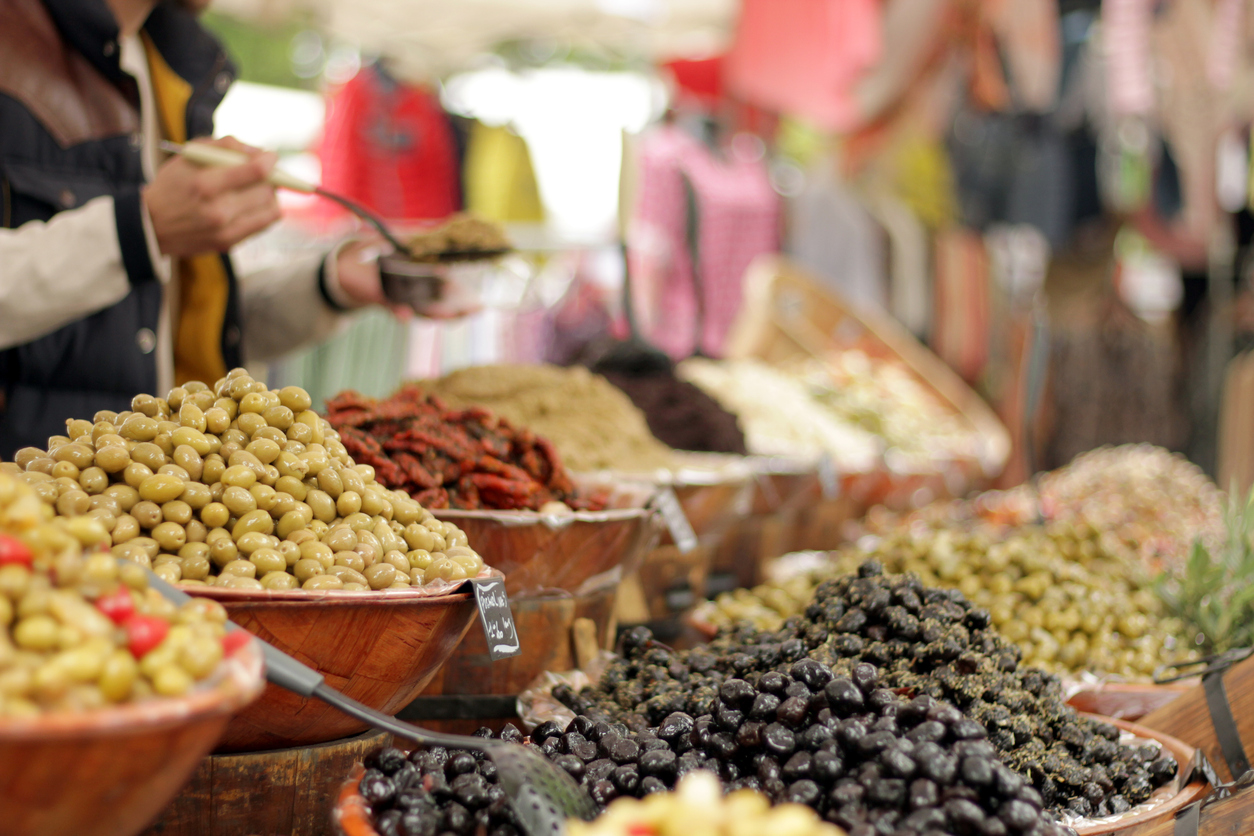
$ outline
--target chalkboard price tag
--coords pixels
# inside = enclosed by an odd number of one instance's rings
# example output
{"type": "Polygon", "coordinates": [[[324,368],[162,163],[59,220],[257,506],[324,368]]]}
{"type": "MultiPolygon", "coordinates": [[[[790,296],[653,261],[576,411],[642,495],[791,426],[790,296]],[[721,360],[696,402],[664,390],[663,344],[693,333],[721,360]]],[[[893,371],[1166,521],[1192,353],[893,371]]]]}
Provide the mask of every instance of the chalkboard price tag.
{"type": "Polygon", "coordinates": [[[481,624],[487,641],[490,659],[494,661],[518,655],[520,651],[520,645],[503,580],[502,578],[477,578],[472,580],[481,624]]]}
{"type": "Polygon", "coordinates": [[[834,499],[839,498],[841,491],[839,476],[834,461],[830,455],[825,454],[820,459],[818,465],[818,475],[823,499],[834,499]]]}
{"type": "Polygon", "coordinates": [[[657,500],[657,506],[676,546],[681,553],[686,554],[691,552],[698,547],[698,540],[674,491],[668,487],[662,491],[657,500]]]}

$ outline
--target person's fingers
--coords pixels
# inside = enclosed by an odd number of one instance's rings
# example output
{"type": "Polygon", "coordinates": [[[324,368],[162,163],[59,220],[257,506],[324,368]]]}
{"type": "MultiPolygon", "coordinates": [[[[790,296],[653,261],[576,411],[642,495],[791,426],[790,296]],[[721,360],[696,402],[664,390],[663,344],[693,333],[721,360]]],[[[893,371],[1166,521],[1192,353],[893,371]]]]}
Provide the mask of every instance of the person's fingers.
{"type": "Polygon", "coordinates": [[[267,204],[234,218],[217,236],[219,248],[224,250],[229,249],[247,238],[265,229],[280,219],[281,213],[277,204],[267,204]]]}
{"type": "Polygon", "coordinates": [[[256,184],[265,182],[274,164],[275,158],[273,154],[266,153],[237,166],[223,167],[206,167],[197,175],[197,186],[200,197],[211,199],[227,192],[243,189],[256,184]]]}
{"type": "Polygon", "coordinates": [[[227,220],[254,212],[272,204],[277,207],[277,200],[275,187],[263,182],[223,194],[215,202],[218,209],[227,220]]]}
{"type": "MultiPolygon", "coordinates": [[[[240,141],[233,136],[227,136],[207,141],[211,144],[221,147],[241,152],[251,157],[263,152],[260,148],[246,144],[240,141]]],[[[206,140],[195,140],[198,141],[204,141],[206,140]]]]}
{"type": "Polygon", "coordinates": [[[410,306],[401,304],[389,304],[387,306],[396,319],[404,323],[412,320],[415,316],[415,311],[410,306]]]}

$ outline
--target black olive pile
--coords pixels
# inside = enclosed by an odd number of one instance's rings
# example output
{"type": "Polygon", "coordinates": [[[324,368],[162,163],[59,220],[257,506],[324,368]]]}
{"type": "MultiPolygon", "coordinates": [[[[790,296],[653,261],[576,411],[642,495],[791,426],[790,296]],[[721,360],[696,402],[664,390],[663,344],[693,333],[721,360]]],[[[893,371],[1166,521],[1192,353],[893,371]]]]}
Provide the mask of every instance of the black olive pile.
{"type": "MultiPolygon", "coordinates": [[[[553,692],[575,711],[597,719],[659,725],[677,711],[715,726],[715,753],[724,754],[720,776],[733,783],[746,771],[742,740],[785,749],[819,751],[800,737],[839,733],[843,723],[856,722],[870,736],[877,731],[925,735],[918,742],[975,741],[1032,787],[1047,810],[1084,816],[1124,813],[1175,776],[1176,762],[1156,746],[1132,747],[1119,744],[1117,728],[1079,715],[1064,704],[1056,677],[1019,665],[1020,651],[997,634],[986,611],[972,606],[957,590],[925,589],[914,575],[884,575],[878,563],[870,560],[854,574],[822,583],[803,617],[789,619],[781,630],[769,633],[745,626],[693,651],[671,652],[640,627],[624,636],[621,658],[608,668],[598,685],[577,695],[564,688],[553,692]],[[810,683],[791,682],[795,695],[777,685],[803,659],[818,661],[837,677],[822,689],[830,715],[815,726],[810,683]],[[929,716],[919,724],[912,708],[896,726],[882,717],[882,705],[894,692],[948,703],[940,719],[929,716]],[[747,707],[723,693],[727,682],[742,682],[763,694],[747,707]],[[880,691],[867,692],[868,671],[874,672],[880,691]]],[[[888,736],[875,738],[886,751],[893,748],[888,736]]]]}
{"type": "MultiPolygon", "coordinates": [[[[764,792],[773,803],[803,803],[855,836],[955,833],[961,836],[1054,836],[1062,831],[1042,810],[1042,796],[1000,761],[981,727],[950,706],[924,695],[908,700],[881,686],[875,666],[860,662],[849,677],[836,677],[828,666],[809,658],[788,666],[788,673],[768,671],[749,680],[732,677],[721,682],[713,715],[696,716],[677,710],[650,729],[639,714],[629,715],[630,725],[579,715],[565,727],[546,721],[531,736],[542,752],[584,786],[601,809],[623,795],[638,798],[674,787],[683,776],[699,768],[715,772],[728,790],[747,788],[764,792]]],[[[359,785],[363,795],[372,806],[380,836],[433,836],[442,832],[515,836],[519,829],[490,761],[474,754],[435,749],[405,755],[389,749],[377,756],[359,785]]],[[[501,737],[518,740],[521,736],[510,726],[501,737]]],[[[579,698],[567,690],[562,696],[577,703],[579,698]]]]}
{"type": "MultiPolygon", "coordinates": [[[[447,832],[466,836],[482,832],[488,836],[518,836],[521,831],[503,788],[498,784],[495,764],[482,754],[435,747],[415,749],[408,755],[390,746],[369,757],[358,789],[373,811],[376,831],[382,836],[436,836],[447,832]]],[[[500,739],[522,742],[524,736],[511,724],[500,734],[500,739]]],[[[475,736],[495,737],[488,729],[480,729],[475,736]]]]}

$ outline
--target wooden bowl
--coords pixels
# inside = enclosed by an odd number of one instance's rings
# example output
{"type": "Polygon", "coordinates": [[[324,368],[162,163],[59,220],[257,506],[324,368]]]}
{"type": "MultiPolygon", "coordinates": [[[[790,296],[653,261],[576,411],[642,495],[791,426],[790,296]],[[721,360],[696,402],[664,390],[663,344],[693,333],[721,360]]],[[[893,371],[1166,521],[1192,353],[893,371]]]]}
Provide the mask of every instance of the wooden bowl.
{"type": "Polygon", "coordinates": [[[278,834],[299,834],[303,836],[328,836],[335,831],[330,819],[345,774],[394,741],[391,733],[370,731],[352,738],[312,746],[272,751],[210,755],[202,761],[185,787],[141,836],[274,836],[278,834]]]}
{"type": "MultiPolygon", "coordinates": [[[[748,457],[725,454],[685,453],[678,457],[679,465],[672,469],[663,469],[652,472],[609,472],[582,475],[580,480],[588,484],[614,485],[622,482],[651,483],[660,489],[671,488],[675,493],[694,532],[703,545],[709,545],[720,537],[735,518],[748,512],[752,499],[753,470],[748,457]]],[[[661,543],[665,545],[673,543],[668,532],[664,532],[661,543]]]]}
{"type": "Polygon", "coordinates": [[[260,650],[253,641],[224,663],[215,685],[175,699],[158,699],[82,713],[45,715],[33,720],[0,720],[0,831],[9,836],[132,836],[145,828],[175,796],[219,738],[232,714],[256,699],[265,685],[260,650]]]}
{"type": "MultiPolygon", "coordinates": [[[[1177,792],[1168,800],[1152,809],[1138,813],[1129,813],[1110,823],[1075,827],[1076,836],[1105,836],[1116,833],[1122,836],[1169,836],[1175,814],[1188,805],[1202,798],[1210,787],[1199,777],[1177,792]]],[[[340,794],[332,815],[334,821],[346,836],[378,836],[373,824],[370,809],[357,788],[364,771],[362,764],[358,764],[341,787],[340,794]]],[[[1184,768],[1193,757],[1194,749],[1175,738],[1126,721],[1092,715],[1085,715],[1114,725],[1139,737],[1156,740],[1175,758],[1180,768],[1184,768]]]]}
{"type": "MultiPolygon", "coordinates": [[[[473,592],[467,589],[445,594],[432,594],[423,590],[394,590],[373,592],[244,590],[199,586],[184,588],[188,593],[221,601],[233,621],[323,674],[328,684],[368,706],[393,714],[419,693],[453,651],[472,624],[477,612],[473,592]]],[[[261,698],[230,721],[216,752],[242,752],[303,746],[355,736],[368,726],[315,699],[308,699],[269,684],[261,698]]]]}
{"type": "Polygon", "coordinates": [[[552,515],[529,511],[497,511],[442,509],[432,511],[439,519],[452,521],[465,532],[469,542],[482,554],[491,555],[493,567],[503,572],[509,596],[534,595],[546,590],[563,590],[577,595],[617,584],[622,575],[634,571],[657,537],[656,512],[649,504],[657,489],[648,483],[621,483],[612,487],[609,506],[605,511],[552,515]]]}
{"type": "Polygon", "coordinates": [[[612,648],[615,637],[614,617],[617,589],[612,586],[577,596],[560,590],[534,596],[510,596],[510,605],[518,635],[525,637],[518,656],[492,661],[483,631],[473,629],[457,647],[447,664],[441,667],[423,693],[397,715],[420,726],[438,731],[469,734],[484,726],[499,731],[509,720],[517,723],[516,696],[547,671],[566,671],[576,669],[596,650],[612,648]],[[579,631],[585,644],[580,646],[579,631]]]}
{"type": "Polygon", "coordinates": [[[1108,683],[1082,688],[1068,698],[1067,704],[1079,711],[1130,721],[1136,721],[1148,714],[1171,703],[1189,691],[1194,684],[1190,681],[1158,685],[1150,683],[1108,683]]]}
{"type": "Polygon", "coordinates": [[[813,502],[821,495],[821,489],[817,461],[785,457],[749,456],[746,461],[754,476],[750,513],[756,516],[773,514],[785,509],[794,509],[813,502]]]}
{"type": "MultiPolygon", "coordinates": [[[[1149,834],[1170,833],[1175,814],[1183,808],[1205,796],[1210,788],[1206,781],[1199,776],[1182,788],[1163,803],[1143,812],[1130,812],[1109,823],[1074,826],[1077,836],[1102,836],[1117,833],[1121,836],[1145,836],[1149,834]],[[1161,829],[1165,823],[1168,829],[1161,829]]],[[[1180,770],[1185,769],[1194,756],[1195,749],[1178,739],[1152,729],[1123,720],[1089,714],[1082,714],[1088,717],[1111,724],[1138,737],[1157,741],[1174,757],[1180,770]]]]}

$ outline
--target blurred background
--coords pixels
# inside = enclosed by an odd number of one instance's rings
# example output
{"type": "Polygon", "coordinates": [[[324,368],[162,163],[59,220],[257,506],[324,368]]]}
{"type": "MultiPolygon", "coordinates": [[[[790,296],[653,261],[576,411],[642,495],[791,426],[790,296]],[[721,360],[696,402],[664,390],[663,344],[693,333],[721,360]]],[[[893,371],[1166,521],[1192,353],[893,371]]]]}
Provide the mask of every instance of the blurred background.
{"type": "MultiPolygon", "coordinates": [[[[1221,480],[1251,481],[1239,440],[1254,427],[1254,377],[1242,352],[1250,342],[1251,120],[1254,115],[1254,23],[1244,0],[522,0],[217,0],[205,18],[238,62],[241,77],[218,112],[217,133],[281,152],[283,166],[414,227],[464,209],[504,223],[519,250],[482,279],[483,311],[457,323],[399,322],[380,312],[361,314],[331,342],[269,368],[270,385],[303,384],[319,399],[347,387],[383,396],[401,380],[499,360],[568,362],[606,330],[621,334],[625,241],[638,315],[647,336],[678,359],[699,348],[717,357],[741,303],[744,271],[762,253],[784,252],[855,306],[887,311],[995,406],[1016,440],[1005,485],[1101,444],[1146,441],[1184,452],[1221,480]],[[698,306],[687,236],[700,239],[698,306]]],[[[320,199],[284,194],[285,221],[239,250],[240,260],[259,265],[335,239],[353,224],[320,199]]]]}

